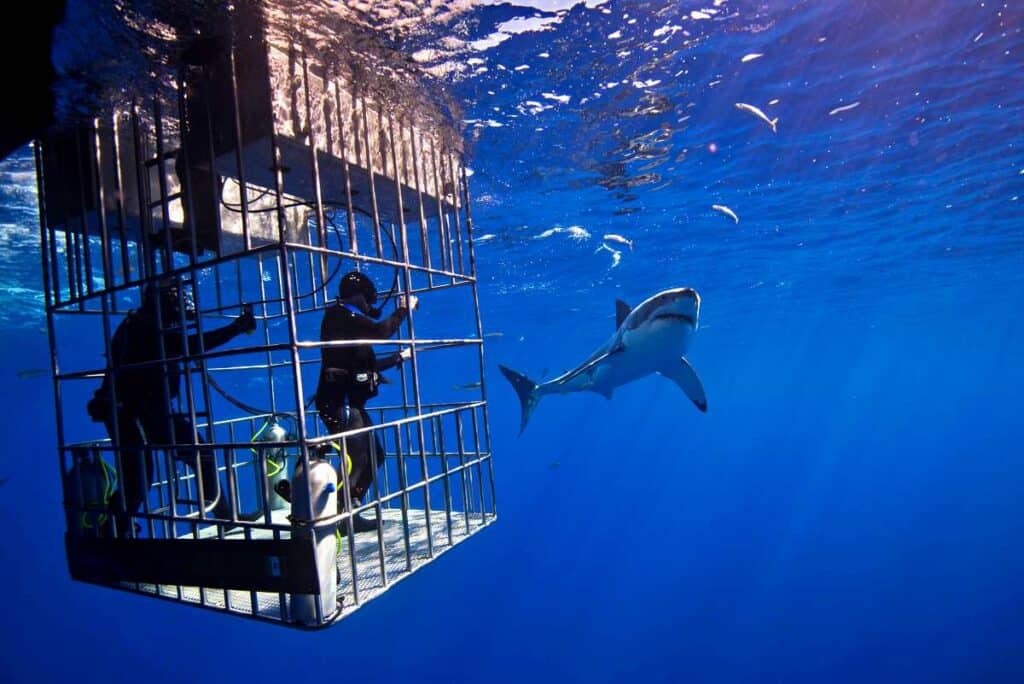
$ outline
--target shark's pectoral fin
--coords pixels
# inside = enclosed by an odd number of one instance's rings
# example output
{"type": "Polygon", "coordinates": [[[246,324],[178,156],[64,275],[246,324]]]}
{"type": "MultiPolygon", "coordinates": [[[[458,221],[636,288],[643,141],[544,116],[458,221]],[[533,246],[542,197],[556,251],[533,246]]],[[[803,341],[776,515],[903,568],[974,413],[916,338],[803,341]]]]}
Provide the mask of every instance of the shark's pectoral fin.
{"type": "Polygon", "coordinates": [[[705,392],[700,379],[694,369],[684,357],[680,357],[680,363],[669,368],[658,371],[664,376],[674,381],[702,413],[707,411],[707,402],[705,392]]]}
{"type": "Polygon", "coordinates": [[[610,401],[613,397],[614,388],[610,387],[599,387],[595,386],[591,388],[591,389],[610,401]]]}

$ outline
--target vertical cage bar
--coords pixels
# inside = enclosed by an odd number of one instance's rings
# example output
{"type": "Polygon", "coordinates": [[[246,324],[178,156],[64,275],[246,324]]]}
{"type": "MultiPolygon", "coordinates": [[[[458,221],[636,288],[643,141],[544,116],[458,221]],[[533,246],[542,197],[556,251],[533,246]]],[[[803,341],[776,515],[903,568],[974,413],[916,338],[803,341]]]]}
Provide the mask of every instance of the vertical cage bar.
{"type": "MultiPolygon", "coordinates": [[[[118,534],[126,534],[130,537],[135,537],[134,526],[131,522],[134,511],[129,511],[126,499],[123,454],[120,435],[120,412],[118,408],[116,374],[116,370],[111,370],[110,397],[111,424],[114,430],[111,438],[118,482],[122,483],[118,488],[120,504],[129,522],[127,530],[117,530],[118,534]]],[[[95,201],[97,206],[104,207],[106,201],[102,179],[103,160],[99,126],[94,118],[92,123],[90,147],[92,158],[91,174],[94,179],[95,201]]],[[[107,292],[102,292],[100,297],[104,348],[108,368],[115,369],[121,362],[112,349],[112,332],[110,322],[110,310],[107,292]]],[[[110,287],[110,274],[112,270],[111,256],[107,248],[109,237],[105,211],[99,211],[98,216],[102,250],[104,279],[106,286],[110,287]]],[[[146,463],[143,459],[142,468],[146,471],[146,463]]]]}
{"type": "MultiPolygon", "coordinates": [[[[115,112],[111,118],[112,132],[112,166],[115,194],[115,202],[118,221],[118,233],[121,255],[122,283],[127,283],[132,281],[130,258],[126,234],[126,218],[124,202],[124,180],[122,176],[122,153],[120,141],[121,126],[120,128],[121,112],[115,112]]],[[[114,311],[117,311],[116,297],[112,301],[114,311]]]]}
{"type": "Polygon", "coordinates": [[[496,491],[493,473],[493,465],[491,453],[491,443],[490,426],[488,410],[484,350],[484,335],[479,297],[478,276],[473,229],[471,210],[471,205],[465,161],[463,158],[461,165],[461,180],[460,184],[465,215],[466,229],[473,304],[477,337],[481,342],[477,345],[479,378],[483,403],[482,411],[485,448],[488,454],[488,481],[490,486],[492,513],[497,515],[496,491]]]}
{"type": "MultiPolygon", "coordinates": [[[[412,342],[411,348],[412,384],[414,406],[419,444],[419,452],[423,480],[428,480],[428,468],[425,450],[425,436],[422,418],[422,408],[419,379],[418,355],[413,310],[410,308],[406,322],[409,338],[412,342]]],[[[391,148],[396,189],[397,210],[402,248],[404,289],[407,296],[413,291],[413,287],[409,256],[409,244],[404,215],[404,206],[401,180],[399,171],[397,153],[394,143],[394,126],[393,119],[389,114],[388,127],[392,142],[391,148]]],[[[426,522],[428,557],[433,558],[433,543],[430,498],[429,486],[424,485],[424,506],[426,522]]]]}
{"type": "MultiPolygon", "coordinates": [[[[341,158],[346,202],[345,207],[349,239],[349,250],[355,254],[359,253],[354,212],[353,208],[351,172],[348,159],[348,138],[342,105],[341,90],[341,85],[337,80],[333,83],[337,108],[336,113],[337,123],[339,130],[339,139],[341,150],[341,158]]],[[[339,239],[339,251],[345,250],[339,239]]]]}
{"type": "Polygon", "coordinates": [[[373,159],[373,150],[369,134],[367,107],[365,99],[357,98],[353,92],[353,102],[355,103],[357,99],[361,99],[363,134],[370,191],[375,242],[378,258],[383,258],[383,247],[381,235],[381,222],[378,205],[378,199],[376,189],[374,164],[373,159]]]}
{"type": "Polygon", "coordinates": [[[431,141],[431,164],[434,180],[437,219],[438,223],[439,246],[441,251],[441,268],[445,271],[450,271],[454,270],[451,262],[450,245],[447,237],[447,233],[445,223],[442,194],[441,190],[442,186],[438,169],[438,163],[437,150],[433,138],[431,141]]]}

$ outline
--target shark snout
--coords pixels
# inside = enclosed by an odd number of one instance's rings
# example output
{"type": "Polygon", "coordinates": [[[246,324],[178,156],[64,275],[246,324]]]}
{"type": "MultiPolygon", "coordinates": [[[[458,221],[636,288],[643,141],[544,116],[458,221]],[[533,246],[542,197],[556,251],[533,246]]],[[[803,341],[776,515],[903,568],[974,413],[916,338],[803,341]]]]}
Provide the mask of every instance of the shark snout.
{"type": "Polygon", "coordinates": [[[692,325],[696,326],[699,317],[700,297],[696,290],[692,288],[677,288],[662,293],[661,300],[658,304],[656,317],[663,318],[677,317],[688,320],[692,325]]]}

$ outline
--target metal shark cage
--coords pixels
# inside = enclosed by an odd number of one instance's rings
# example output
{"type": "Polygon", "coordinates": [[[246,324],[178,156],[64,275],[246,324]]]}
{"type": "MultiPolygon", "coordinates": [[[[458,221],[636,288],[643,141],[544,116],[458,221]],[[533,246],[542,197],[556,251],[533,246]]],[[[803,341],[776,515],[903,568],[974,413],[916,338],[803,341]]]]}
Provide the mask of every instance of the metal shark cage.
{"type": "Polygon", "coordinates": [[[70,574],[74,579],[275,623],[312,628],[330,625],[491,523],[496,517],[467,173],[459,140],[431,104],[389,102],[381,90],[364,85],[344,62],[329,63],[301,37],[274,32],[261,4],[241,4],[231,17],[231,35],[206,62],[181,67],[170,91],[156,91],[75,127],[47,136],[36,143],[42,258],[70,574]],[[312,403],[323,347],[363,343],[412,352],[368,408],[373,427],[329,435],[312,403]],[[340,272],[367,271],[392,297],[416,295],[421,303],[393,340],[323,341],[319,336],[322,313],[333,304],[340,272]],[[106,373],[159,366],[163,385],[154,389],[190,434],[168,443],[130,443],[114,386],[106,425],[89,420],[84,409],[106,373]],[[159,320],[160,358],[130,363],[114,345],[115,332],[153,287],[179,301],[175,320],[159,320]],[[338,474],[337,495],[347,506],[316,510],[312,480],[292,507],[273,486],[296,471],[308,474],[321,455],[338,474]],[[375,481],[363,500],[351,500],[346,463],[349,443],[367,433],[380,440],[375,481]],[[255,308],[256,332],[207,350],[202,335],[234,318],[247,303],[255,308]],[[357,513],[382,521],[376,531],[355,534],[346,522],[357,513]],[[126,477],[146,492],[136,510],[127,502],[126,477]],[[452,367],[475,396],[452,395],[452,367]],[[178,397],[174,397],[174,367],[183,369],[178,397]],[[195,319],[186,318],[188,292],[194,301],[195,319]],[[149,482],[139,467],[151,458],[149,482]]]}

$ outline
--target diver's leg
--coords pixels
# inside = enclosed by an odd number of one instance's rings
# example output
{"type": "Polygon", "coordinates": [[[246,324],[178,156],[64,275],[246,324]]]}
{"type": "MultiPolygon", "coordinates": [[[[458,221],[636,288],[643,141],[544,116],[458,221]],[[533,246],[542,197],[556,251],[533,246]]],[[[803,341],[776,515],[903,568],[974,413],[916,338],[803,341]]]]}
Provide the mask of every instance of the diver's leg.
{"type": "MultiPolygon", "coordinates": [[[[120,438],[119,459],[115,457],[115,466],[120,460],[119,480],[119,489],[113,492],[109,505],[113,513],[117,534],[126,538],[131,524],[131,515],[136,512],[146,496],[152,481],[153,465],[151,451],[145,447],[145,437],[137,417],[121,411],[118,415],[117,433],[120,438]],[[120,505],[122,490],[124,494],[124,506],[120,505]]],[[[104,424],[113,441],[115,432],[113,422],[108,419],[104,424]]]]}
{"type": "MultiPolygon", "coordinates": [[[[368,485],[372,480],[372,466],[370,458],[370,437],[366,433],[344,441],[351,469],[348,475],[349,494],[354,506],[358,506],[366,491],[368,485]]],[[[366,412],[356,407],[342,407],[339,412],[341,426],[333,431],[358,429],[370,424],[365,419],[366,412]]],[[[359,513],[351,517],[353,529],[356,533],[375,530],[378,521],[365,518],[359,513]]],[[[339,473],[339,485],[338,508],[340,513],[347,509],[347,498],[344,491],[345,473],[339,473]]],[[[346,524],[342,522],[341,529],[343,534],[347,534],[346,524]]],[[[346,467],[344,458],[340,467],[346,467]]]]}
{"type": "MultiPolygon", "coordinates": [[[[199,473],[203,486],[198,487],[200,500],[204,502],[204,508],[211,504],[215,504],[211,513],[212,517],[223,519],[231,519],[231,507],[227,496],[221,496],[221,492],[215,454],[197,431],[195,440],[200,446],[198,450],[199,473]]],[[[177,414],[173,415],[174,438],[173,443],[191,445],[193,441],[193,428],[191,420],[186,415],[177,414]]],[[[175,450],[175,459],[196,470],[196,450],[190,447],[175,450]]]]}
{"type": "Polygon", "coordinates": [[[322,390],[317,394],[316,403],[316,407],[320,418],[326,427],[329,435],[342,431],[344,429],[344,408],[343,401],[330,396],[327,390],[322,390]]]}
{"type": "MultiPolygon", "coordinates": [[[[361,478],[357,485],[360,492],[360,497],[364,496],[370,489],[375,477],[375,470],[385,467],[386,453],[378,432],[374,431],[365,435],[366,465],[361,478]]],[[[373,423],[364,407],[358,407],[360,427],[372,427],[373,423]]]]}

